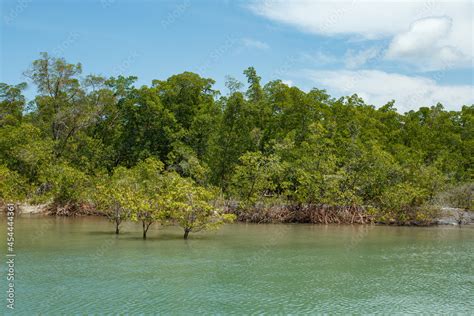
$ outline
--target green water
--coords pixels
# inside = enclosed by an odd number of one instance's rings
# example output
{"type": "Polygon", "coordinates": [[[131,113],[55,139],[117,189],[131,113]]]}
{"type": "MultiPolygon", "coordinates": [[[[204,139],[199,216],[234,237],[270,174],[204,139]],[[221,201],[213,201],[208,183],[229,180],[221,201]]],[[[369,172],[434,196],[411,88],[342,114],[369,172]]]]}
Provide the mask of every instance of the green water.
{"type": "MultiPolygon", "coordinates": [[[[16,291],[15,314],[127,313],[220,314],[291,313],[295,314],[324,312],[341,313],[456,313],[474,313],[474,227],[459,228],[455,227],[412,228],[406,227],[279,225],[227,225],[221,231],[191,235],[188,241],[182,240],[182,232],[178,228],[153,226],[146,241],[141,240],[140,226],[129,224],[124,229],[124,233],[117,238],[112,232],[113,225],[101,218],[56,218],[25,216],[16,219],[16,291]]],[[[1,313],[6,313],[5,260],[2,260],[1,313]]],[[[5,254],[6,219],[1,217],[2,254],[5,254]]]]}

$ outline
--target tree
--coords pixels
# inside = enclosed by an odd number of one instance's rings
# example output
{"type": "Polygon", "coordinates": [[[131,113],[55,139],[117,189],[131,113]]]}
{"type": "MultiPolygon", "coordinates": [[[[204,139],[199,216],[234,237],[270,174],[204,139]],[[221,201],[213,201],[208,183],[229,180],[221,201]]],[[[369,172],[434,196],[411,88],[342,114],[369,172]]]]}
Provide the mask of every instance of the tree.
{"type": "Polygon", "coordinates": [[[149,158],[144,161],[139,163],[130,170],[132,181],[132,185],[129,192],[125,196],[125,204],[131,213],[130,217],[132,221],[138,221],[142,223],[143,235],[143,239],[146,239],[147,233],[151,225],[156,222],[165,220],[169,218],[168,209],[165,198],[170,189],[169,182],[169,177],[167,173],[163,173],[163,163],[153,158],[149,158]]]}
{"type": "Polygon", "coordinates": [[[215,98],[219,93],[212,88],[215,81],[208,78],[202,78],[197,74],[190,72],[185,72],[180,74],[172,76],[165,81],[154,80],[153,85],[165,109],[171,112],[182,132],[180,140],[195,151],[197,156],[201,159],[206,153],[209,144],[209,140],[219,119],[220,114],[220,110],[215,102],[215,98]]]}
{"type": "MultiPolygon", "coordinates": [[[[382,202],[381,212],[382,216],[381,221],[390,223],[393,222],[401,224],[404,224],[416,219],[418,215],[422,215],[419,208],[424,205],[427,196],[427,192],[410,184],[405,182],[406,183],[401,183],[394,186],[389,190],[385,191],[380,198],[382,202]]],[[[427,218],[421,218],[424,220],[427,218]]]]}
{"type": "Polygon", "coordinates": [[[164,106],[156,88],[143,87],[136,90],[127,97],[122,100],[119,106],[118,123],[118,127],[119,134],[113,139],[114,155],[115,165],[123,165],[129,167],[133,167],[140,161],[153,156],[166,162],[167,156],[172,149],[172,144],[182,138],[183,132],[172,112],[164,106]]]}
{"type": "Polygon", "coordinates": [[[275,155],[264,156],[261,152],[248,152],[240,157],[240,165],[236,166],[232,181],[232,192],[236,195],[242,196],[244,204],[254,204],[258,199],[263,197],[266,195],[270,196],[275,195],[279,179],[283,170],[279,157],[275,155]]]}
{"type": "Polygon", "coordinates": [[[25,177],[31,182],[37,182],[39,173],[52,163],[51,158],[53,151],[53,142],[49,139],[43,137],[41,130],[30,123],[23,122],[15,126],[8,126],[0,127],[0,160],[12,170],[16,171],[25,177]]]}
{"type": "Polygon", "coordinates": [[[81,64],[69,64],[64,59],[52,57],[46,53],[42,53],[40,59],[34,61],[25,75],[36,84],[39,95],[34,99],[35,109],[32,114],[34,121],[42,130],[50,135],[55,144],[55,156],[60,157],[67,148],[71,140],[75,135],[94,124],[101,113],[104,103],[108,101],[109,93],[104,93],[104,89],[95,90],[101,85],[105,84],[105,79],[95,76],[88,76],[84,82],[84,87],[81,86],[79,75],[83,72],[81,64]],[[92,91],[88,93],[87,89],[92,87],[92,91]]]}
{"type": "Polygon", "coordinates": [[[245,70],[244,71],[245,76],[246,75],[249,86],[246,95],[249,99],[250,101],[254,102],[258,102],[262,99],[263,93],[262,88],[260,83],[261,79],[261,77],[257,75],[256,71],[254,67],[250,67],[245,70]]]}
{"type": "Polygon", "coordinates": [[[87,200],[90,193],[90,188],[92,188],[91,178],[83,172],[75,168],[64,162],[59,162],[49,165],[40,171],[38,178],[41,183],[47,188],[45,192],[47,196],[52,198],[54,204],[61,206],[65,206],[69,205],[73,207],[87,200]]]}
{"type": "Polygon", "coordinates": [[[252,117],[246,101],[241,92],[236,92],[229,97],[222,100],[224,109],[223,118],[212,141],[211,147],[209,151],[208,157],[212,172],[212,182],[225,190],[229,182],[233,167],[237,164],[239,157],[245,152],[254,149],[254,143],[251,136],[252,126],[252,117]]]}
{"type": "Polygon", "coordinates": [[[14,86],[3,83],[0,83],[0,127],[7,125],[14,125],[18,124],[21,120],[23,115],[23,111],[25,106],[25,98],[22,94],[22,91],[27,87],[26,83],[21,83],[14,86]]]}
{"type": "Polygon", "coordinates": [[[24,178],[16,172],[9,170],[5,165],[0,165],[0,203],[3,204],[12,203],[21,201],[25,199],[28,193],[28,187],[24,178]]]}
{"type": "Polygon", "coordinates": [[[132,185],[130,176],[127,169],[123,167],[119,167],[114,170],[114,174],[111,177],[104,175],[102,179],[96,184],[96,188],[94,196],[94,201],[97,209],[115,224],[115,234],[119,234],[121,223],[125,220],[130,219],[130,210],[126,207],[128,206],[126,197],[129,193],[132,185]]]}
{"type": "Polygon", "coordinates": [[[184,229],[184,239],[188,239],[189,232],[197,232],[211,229],[215,229],[225,223],[231,222],[235,219],[235,215],[231,214],[225,214],[216,208],[212,203],[214,196],[213,192],[203,187],[196,185],[190,180],[177,176],[172,177],[171,189],[166,196],[165,204],[169,206],[171,219],[184,229]]]}
{"type": "Polygon", "coordinates": [[[175,142],[172,147],[172,151],[168,155],[167,166],[168,164],[168,170],[176,171],[179,174],[184,177],[189,177],[198,183],[203,184],[208,181],[210,171],[206,163],[198,158],[195,151],[190,147],[186,145],[181,142],[175,142]]]}
{"type": "Polygon", "coordinates": [[[81,63],[72,64],[43,52],[25,74],[37,88],[35,99],[27,104],[23,94],[26,84],[0,83],[0,161],[3,177],[2,195],[19,189],[19,198],[31,203],[46,202],[58,208],[89,209],[91,188],[97,188],[94,198],[98,207],[115,222],[117,232],[122,221],[129,218],[142,224],[145,238],[149,227],[156,222],[173,223],[172,214],[178,215],[186,232],[199,230],[203,223],[219,223],[221,217],[210,211],[214,198],[206,195],[212,185],[216,185],[225,199],[241,201],[251,211],[260,211],[249,207],[279,201],[294,208],[310,204],[329,205],[334,209],[341,207],[376,209],[381,215],[398,211],[410,220],[424,214],[424,208],[435,203],[435,198],[450,188],[472,184],[474,172],[474,105],[467,104],[457,111],[448,111],[440,104],[426,106],[401,114],[396,109],[394,100],[378,108],[367,103],[356,94],[335,99],[322,90],[315,88],[307,92],[276,79],[265,84],[252,66],[244,71],[248,84],[246,92],[241,92],[242,84],[229,77],[226,84],[230,92],[223,97],[213,86],[214,80],[189,72],[174,75],[164,80],[154,80],[151,85],[135,86],[138,77],[83,75],[81,63]],[[185,188],[176,191],[175,184],[185,188]],[[169,207],[179,202],[176,208],[169,207]]]}

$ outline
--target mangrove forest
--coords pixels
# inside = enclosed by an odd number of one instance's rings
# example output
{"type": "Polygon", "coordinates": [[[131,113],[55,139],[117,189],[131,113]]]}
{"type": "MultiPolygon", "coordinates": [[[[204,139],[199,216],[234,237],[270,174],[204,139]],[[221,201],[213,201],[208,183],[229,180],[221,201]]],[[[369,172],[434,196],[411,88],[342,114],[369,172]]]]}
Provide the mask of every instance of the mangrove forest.
{"type": "Polygon", "coordinates": [[[25,83],[0,83],[0,204],[14,203],[43,204],[50,215],[104,215],[111,219],[118,234],[123,221],[139,222],[143,228],[143,239],[152,223],[182,226],[185,239],[192,232],[209,229],[234,220],[262,223],[376,223],[404,225],[430,225],[444,205],[471,210],[474,169],[474,105],[465,104],[460,111],[446,111],[442,104],[418,104],[418,109],[403,114],[397,111],[395,100],[377,108],[356,95],[335,98],[316,88],[305,91],[277,80],[263,83],[253,66],[244,70],[247,83],[228,77],[225,92],[214,89],[215,80],[188,71],[138,87],[135,76],[109,77],[83,74],[81,65],[43,53],[24,71],[25,83]],[[27,100],[24,91],[29,85],[37,90],[33,99],[27,100]]]}

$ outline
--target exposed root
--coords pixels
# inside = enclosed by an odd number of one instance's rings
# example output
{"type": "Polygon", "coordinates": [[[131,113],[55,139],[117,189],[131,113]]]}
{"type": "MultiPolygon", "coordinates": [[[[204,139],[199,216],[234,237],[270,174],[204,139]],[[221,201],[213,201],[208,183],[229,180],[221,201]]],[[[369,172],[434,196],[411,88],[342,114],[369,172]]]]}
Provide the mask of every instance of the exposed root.
{"type": "Polygon", "coordinates": [[[95,208],[92,204],[82,203],[69,203],[62,205],[55,203],[51,203],[46,209],[47,215],[58,216],[72,216],[95,215],[101,215],[95,208]]]}
{"type": "Polygon", "coordinates": [[[365,224],[373,222],[374,218],[366,212],[365,208],[358,206],[334,206],[318,204],[311,204],[303,205],[300,204],[296,205],[273,205],[269,206],[257,205],[255,207],[248,209],[233,208],[228,204],[226,212],[235,214],[239,221],[258,223],[301,223],[324,224],[365,224]]]}

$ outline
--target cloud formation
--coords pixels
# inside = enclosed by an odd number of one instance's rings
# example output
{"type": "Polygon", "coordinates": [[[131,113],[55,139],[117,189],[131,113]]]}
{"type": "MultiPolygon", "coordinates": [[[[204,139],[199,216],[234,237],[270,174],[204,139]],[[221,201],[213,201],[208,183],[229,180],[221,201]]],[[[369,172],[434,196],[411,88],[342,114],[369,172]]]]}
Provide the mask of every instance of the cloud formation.
{"type": "Polygon", "coordinates": [[[474,2],[470,0],[440,1],[401,0],[397,1],[382,0],[378,1],[350,0],[323,1],[313,0],[287,1],[283,0],[253,1],[248,8],[256,14],[277,22],[283,23],[295,27],[304,32],[325,36],[347,36],[360,39],[391,39],[390,53],[387,57],[411,63],[418,62],[420,52],[431,52],[430,56],[422,56],[426,61],[421,67],[429,66],[429,70],[442,67],[445,60],[449,60],[452,67],[465,66],[468,61],[472,61],[474,54],[472,44],[474,2]]]}
{"type": "Polygon", "coordinates": [[[395,73],[391,73],[375,70],[362,70],[354,71],[346,70],[322,71],[306,70],[305,73],[314,83],[317,88],[326,88],[331,92],[340,95],[349,95],[356,93],[368,103],[377,106],[381,106],[393,99],[397,101],[395,104],[399,111],[403,112],[423,106],[429,106],[434,105],[440,102],[448,109],[458,109],[463,105],[470,104],[474,104],[474,86],[468,85],[441,85],[437,83],[432,79],[423,77],[413,77],[395,73]]]}
{"type": "Polygon", "coordinates": [[[408,31],[401,33],[394,37],[390,44],[386,55],[388,59],[399,60],[405,60],[423,67],[427,70],[445,68],[451,68],[457,66],[468,65],[469,61],[469,57],[465,55],[457,48],[449,45],[449,36],[452,29],[452,19],[448,17],[431,17],[418,20],[412,23],[408,31]]]}
{"type": "Polygon", "coordinates": [[[351,69],[359,68],[361,66],[365,64],[369,61],[375,59],[383,57],[381,54],[381,48],[373,46],[366,49],[361,50],[357,51],[350,49],[346,52],[345,60],[345,64],[346,68],[351,69]]]}

